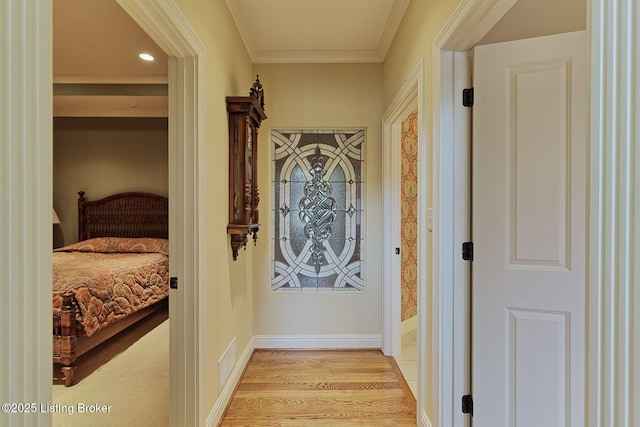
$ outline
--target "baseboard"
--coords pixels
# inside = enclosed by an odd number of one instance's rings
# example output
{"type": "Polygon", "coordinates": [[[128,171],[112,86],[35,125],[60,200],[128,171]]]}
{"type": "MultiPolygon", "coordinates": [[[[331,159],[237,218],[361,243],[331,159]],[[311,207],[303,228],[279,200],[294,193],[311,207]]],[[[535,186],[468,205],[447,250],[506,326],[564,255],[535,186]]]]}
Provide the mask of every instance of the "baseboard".
{"type": "Polygon", "coordinates": [[[254,336],[254,348],[259,349],[279,348],[288,349],[324,349],[373,348],[380,349],[382,344],[381,334],[341,334],[339,335],[258,335],[254,336]]]}
{"type": "Polygon", "coordinates": [[[248,363],[255,348],[254,343],[254,338],[251,338],[240,356],[223,389],[216,401],[206,420],[206,427],[212,427],[217,426],[221,421],[224,415],[225,411],[231,400],[235,390],[241,379],[243,373],[248,363]]]}
{"type": "Polygon", "coordinates": [[[426,413],[424,412],[423,412],[420,417],[419,422],[420,420],[420,424],[418,424],[422,427],[432,427],[432,425],[426,413]]]}
{"type": "Polygon", "coordinates": [[[415,329],[417,329],[418,323],[418,317],[417,315],[412,317],[401,322],[401,335],[402,335],[415,329]]]}

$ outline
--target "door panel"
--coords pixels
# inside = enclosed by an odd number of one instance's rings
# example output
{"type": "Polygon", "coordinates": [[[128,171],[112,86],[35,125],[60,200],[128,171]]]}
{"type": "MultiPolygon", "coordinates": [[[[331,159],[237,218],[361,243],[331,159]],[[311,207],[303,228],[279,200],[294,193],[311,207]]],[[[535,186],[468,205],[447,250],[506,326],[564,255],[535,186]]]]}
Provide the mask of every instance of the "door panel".
{"type": "Polygon", "coordinates": [[[472,384],[474,403],[473,425],[482,427],[511,426],[523,427],[584,426],[585,314],[586,110],[586,42],[585,31],[477,47],[474,52],[474,71],[472,224],[474,247],[472,306],[472,384]]]}

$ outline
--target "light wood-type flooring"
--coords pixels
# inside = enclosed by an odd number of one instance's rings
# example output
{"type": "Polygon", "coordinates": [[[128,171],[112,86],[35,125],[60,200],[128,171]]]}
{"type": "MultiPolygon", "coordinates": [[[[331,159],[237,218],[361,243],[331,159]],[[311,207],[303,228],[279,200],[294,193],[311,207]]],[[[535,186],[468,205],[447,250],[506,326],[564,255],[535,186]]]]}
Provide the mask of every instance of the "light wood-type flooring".
{"type": "Polygon", "coordinates": [[[221,426],[254,426],[258,427],[281,426],[291,427],[316,426],[416,426],[416,401],[393,358],[384,356],[379,350],[255,350],[223,419],[221,426]]]}

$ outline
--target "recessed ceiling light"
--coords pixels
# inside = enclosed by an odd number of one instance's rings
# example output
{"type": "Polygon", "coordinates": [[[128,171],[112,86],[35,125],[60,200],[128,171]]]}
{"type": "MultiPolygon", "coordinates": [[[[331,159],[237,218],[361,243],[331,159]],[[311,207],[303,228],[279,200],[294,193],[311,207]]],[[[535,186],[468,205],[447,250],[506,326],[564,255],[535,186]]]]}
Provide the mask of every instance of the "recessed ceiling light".
{"type": "Polygon", "coordinates": [[[155,58],[150,54],[146,53],[140,53],[139,56],[142,59],[146,61],[154,61],[155,58]]]}

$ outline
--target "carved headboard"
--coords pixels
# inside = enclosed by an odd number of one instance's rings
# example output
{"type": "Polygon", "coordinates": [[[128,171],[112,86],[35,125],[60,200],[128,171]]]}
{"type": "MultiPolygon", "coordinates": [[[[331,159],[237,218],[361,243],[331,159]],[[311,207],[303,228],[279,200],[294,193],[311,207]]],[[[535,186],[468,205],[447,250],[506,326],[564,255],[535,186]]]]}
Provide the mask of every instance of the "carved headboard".
{"type": "Polygon", "coordinates": [[[87,201],[84,192],[80,190],[78,202],[78,217],[79,237],[80,241],[96,237],[141,237],[168,238],[168,198],[157,194],[141,192],[127,192],[111,195],[95,201],[87,201]]]}

